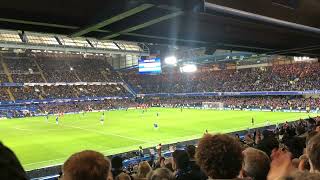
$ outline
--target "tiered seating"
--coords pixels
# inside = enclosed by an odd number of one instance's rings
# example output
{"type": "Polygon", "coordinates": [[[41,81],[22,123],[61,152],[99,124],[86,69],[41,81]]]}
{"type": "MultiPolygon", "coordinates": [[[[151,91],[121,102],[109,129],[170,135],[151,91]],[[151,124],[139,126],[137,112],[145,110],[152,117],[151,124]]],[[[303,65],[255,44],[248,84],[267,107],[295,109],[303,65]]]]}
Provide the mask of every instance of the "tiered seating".
{"type": "Polygon", "coordinates": [[[62,82],[79,82],[80,80],[76,77],[75,72],[70,69],[71,67],[68,63],[67,61],[59,60],[60,59],[55,60],[41,59],[36,60],[38,61],[39,65],[41,68],[45,77],[49,83],[62,82]]]}
{"type": "Polygon", "coordinates": [[[41,76],[38,68],[35,63],[34,59],[32,57],[22,56],[5,56],[4,59],[4,63],[6,63],[9,72],[14,82],[25,83],[29,83],[44,82],[43,78],[41,76]]]}
{"type": "Polygon", "coordinates": [[[126,80],[138,88],[141,93],[150,93],[161,92],[165,93],[174,92],[212,92],[251,91],[277,91],[300,90],[311,90],[320,89],[320,78],[319,73],[320,67],[320,63],[296,63],[298,64],[282,65],[277,65],[269,67],[249,69],[233,70],[211,71],[201,71],[190,74],[182,74],[176,71],[170,72],[166,72],[163,74],[158,76],[146,75],[140,75],[134,70],[127,73],[123,73],[126,78],[126,80]]]}
{"type": "Polygon", "coordinates": [[[10,101],[10,98],[6,89],[4,88],[0,88],[0,101],[10,101]]]}

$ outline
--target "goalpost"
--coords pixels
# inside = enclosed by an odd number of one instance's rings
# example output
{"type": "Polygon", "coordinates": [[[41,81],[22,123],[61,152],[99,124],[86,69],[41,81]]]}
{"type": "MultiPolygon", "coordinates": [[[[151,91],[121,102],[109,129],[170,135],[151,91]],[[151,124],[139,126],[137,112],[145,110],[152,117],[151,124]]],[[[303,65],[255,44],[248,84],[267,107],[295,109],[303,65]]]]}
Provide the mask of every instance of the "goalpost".
{"type": "Polygon", "coordinates": [[[205,109],[216,109],[223,110],[224,106],[225,105],[221,102],[202,102],[202,108],[205,109]]]}

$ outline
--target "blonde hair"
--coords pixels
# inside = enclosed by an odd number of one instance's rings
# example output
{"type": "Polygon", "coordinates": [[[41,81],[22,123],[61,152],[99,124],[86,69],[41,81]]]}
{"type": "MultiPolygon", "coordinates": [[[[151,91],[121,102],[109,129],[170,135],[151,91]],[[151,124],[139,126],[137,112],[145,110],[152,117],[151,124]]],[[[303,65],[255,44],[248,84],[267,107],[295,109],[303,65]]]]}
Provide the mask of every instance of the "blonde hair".
{"type": "Polygon", "coordinates": [[[115,180],[131,180],[130,176],[127,174],[122,172],[123,173],[119,174],[116,178],[115,176],[115,180]]]}
{"type": "Polygon", "coordinates": [[[138,167],[138,171],[137,174],[138,178],[146,178],[147,174],[152,171],[152,169],[148,162],[146,161],[142,161],[144,162],[140,162],[138,167]]]}

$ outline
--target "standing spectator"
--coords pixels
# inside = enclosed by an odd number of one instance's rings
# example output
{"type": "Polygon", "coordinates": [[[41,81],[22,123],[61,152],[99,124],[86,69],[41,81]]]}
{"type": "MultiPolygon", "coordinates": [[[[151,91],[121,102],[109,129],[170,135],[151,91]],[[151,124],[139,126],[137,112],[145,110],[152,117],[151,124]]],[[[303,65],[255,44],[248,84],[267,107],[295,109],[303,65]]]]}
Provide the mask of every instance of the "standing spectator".
{"type": "Polygon", "coordinates": [[[191,173],[192,177],[194,177],[199,180],[205,180],[207,179],[206,175],[202,172],[200,168],[197,164],[195,160],[195,156],[196,148],[194,145],[190,145],[188,146],[187,146],[186,150],[189,157],[190,175],[191,173]]]}
{"type": "Polygon", "coordinates": [[[116,177],[123,172],[124,172],[123,169],[123,159],[119,156],[114,156],[113,158],[112,156],[111,162],[112,166],[112,170],[111,170],[113,177],[116,177]]]}
{"type": "Polygon", "coordinates": [[[119,175],[115,177],[115,180],[131,180],[130,176],[129,175],[125,173],[123,173],[119,174],[119,175]]]}
{"type": "Polygon", "coordinates": [[[273,136],[264,136],[264,137],[256,147],[257,147],[257,149],[261,150],[266,153],[269,157],[271,157],[273,153],[279,149],[279,143],[277,139],[273,136]]]}
{"type": "Polygon", "coordinates": [[[73,154],[64,164],[62,170],[62,175],[61,179],[64,180],[107,180],[111,174],[111,164],[109,160],[104,157],[101,153],[93,151],[87,150],[88,151],[84,151],[77,153],[73,154]]]}
{"type": "Polygon", "coordinates": [[[247,149],[243,151],[244,158],[243,165],[241,172],[242,177],[248,177],[252,179],[253,180],[266,180],[270,167],[270,159],[267,155],[267,154],[262,151],[252,148],[247,148],[247,149]]]}
{"type": "Polygon", "coordinates": [[[0,179],[3,180],[26,180],[28,179],[26,174],[21,164],[14,153],[0,142],[0,179]]]}
{"type": "Polygon", "coordinates": [[[309,158],[310,166],[310,172],[315,172],[320,173],[320,134],[318,134],[316,135],[310,139],[307,145],[307,154],[309,158]]]}
{"type": "Polygon", "coordinates": [[[192,178],[190,175],[189,157],[188,156],[187,152],[183,150],[176,150],[172,153],[173,161],[173,167],[175,171],[175,174],[176,180],[187,180],[192,178]]]}
{"type": "Polygon", "coordinates": [[[175,178],[172,172],[169,170],[165,168],[159,168],[155,170],[150,172],[147,177],[147,180],[175,180],[175,178]]]}
{"type": "Polygon", "coordinates": [[[207,134],[200,139],[196,153],[196,160],[200,167],[206,174],[209,178],[214,179],[236,179],[239,174],[242,167],[242,163],[243,159],[242,151],[240,143],[232,137],[228,135],[222,134],[210,135],[212,134],[207,134]]]}
{"type": "Polygon", "coordinates": [[[147,174],[152,171],[152,169],[148,162],[147,161],[143,161],[139,163],[138,170],[137,174],[134,176],[134,180],[142,180],[146,179],[147,174]]]}

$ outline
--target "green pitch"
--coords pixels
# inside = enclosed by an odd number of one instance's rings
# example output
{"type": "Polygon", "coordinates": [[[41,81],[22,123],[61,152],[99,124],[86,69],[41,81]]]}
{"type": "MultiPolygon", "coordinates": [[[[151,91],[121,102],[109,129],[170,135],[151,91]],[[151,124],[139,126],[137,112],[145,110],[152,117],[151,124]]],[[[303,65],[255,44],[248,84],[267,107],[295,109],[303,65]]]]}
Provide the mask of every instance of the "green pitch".
{"type": "Polygon", "coordinates": [[[59,118],[59,125],[55,124],[55,117],[50,115],[48,123],[44,117],[37,117],[20,119],[0,120],[0,140],[14,151],[24,166],[28,170],[62,163],[72,154],[87,149],[97,150],[107,155],[124,152],[137,149],[139,145],[146,147],[156,146],[159,143],[171,143],[179,141],[194,139],[201,137],[206,129],[210,132],[220,132],[224,133],[251,128],[251,118],[255,118],[255,127],[264,126],[269,119],[272,124],[308,117],[308,114],[302,113],[262,112],[238,111],[224,111],[184,109],[182,113],[179,109],[153,108],[144,113],[140,110],[123,110],[106,112],[104,125],[100,124],[101,112],[86,113],[85,115],[79,114],[67,115],[59,118]],[[159,129],[155,130],[153,126],[155,122],[159,125],[159,129]],[[159,117],[156,116],[157,112],[159,112],[159,117]]]}

